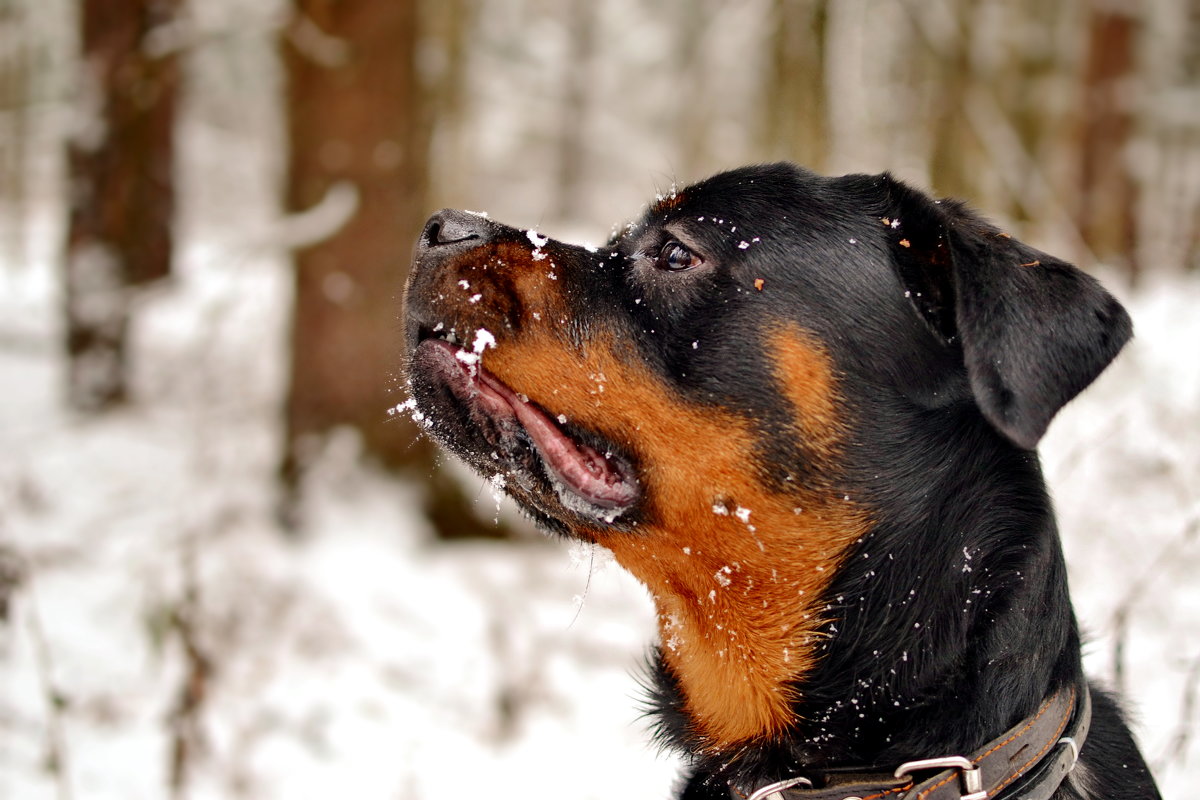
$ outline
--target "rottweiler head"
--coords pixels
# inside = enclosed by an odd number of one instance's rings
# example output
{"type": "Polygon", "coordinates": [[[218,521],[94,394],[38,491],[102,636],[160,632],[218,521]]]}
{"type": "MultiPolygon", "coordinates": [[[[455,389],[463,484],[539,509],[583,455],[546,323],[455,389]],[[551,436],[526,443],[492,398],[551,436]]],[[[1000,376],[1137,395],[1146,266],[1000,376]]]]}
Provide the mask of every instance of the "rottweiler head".
{"type": "Polygon", "coordinates": [[[535,520],[551,531],[601,544],[650,589],[658,605],[663,662],[680,687],[696,737],[715,748],[778,734],[791,724],[793,705],[830,618],[823,595],[852,550],[888,512],[884,500],[908,456],[935,450],[961,426],[1018,454],[1034,447],[1055,412],[1098,374],[1131,334],[1124,310],[1087,275],[996,230],[954,203],[938,203],[887,176],[821,177],[790,164],[735,169],[661,198],[602,249],[565,244],[466,212],[444,210],[430,218],[418,243],[406,300],[409,381],[417,413],[438,440],[513,497],[535,520]]]}

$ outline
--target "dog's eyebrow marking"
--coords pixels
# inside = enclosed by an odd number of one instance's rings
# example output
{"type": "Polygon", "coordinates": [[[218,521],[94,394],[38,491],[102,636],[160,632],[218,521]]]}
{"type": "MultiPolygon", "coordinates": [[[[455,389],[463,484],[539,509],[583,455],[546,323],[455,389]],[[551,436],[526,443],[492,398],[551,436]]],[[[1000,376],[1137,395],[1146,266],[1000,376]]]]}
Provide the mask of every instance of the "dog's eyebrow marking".
{"type": "Polygon", "coordinates": [[[661,216],[678,208],[685,202],[687,195],[685,191],[678,190],[673,188],[669,193],[657,197],[655,202],[650,208],[648,212],[650,216],[661,216]]]}
{"type": "MultiPolygon", "coordinates": [[[[718,749],[780,733],[793,723],[791,685],[813,668],[827,615],[819,600],[850,546],[867,533],[868,513],[834,489],[790,484],[785,491],[772,490],[762,481],[760,433],[752,420],[730,410],[689,403],[610,335],[594,337],[577,350],[547,331],[499,346],[488,352],[488,366],[497,377],[550,410],[599,432],[635,455],[649,506],[648,520],[629,533],[580,526],[576,533],[610,548],[618,561],[648,587],[656,603],[665,664],[682,688],[687,707],[707,748],[718,749]],[[606,392],[592,393],[588,374],[606,376],[606,392]]],[[[816,458],[834,458],[839,444],[835,382],[829,358],[804,331],[792,325],[767,341],[776,378],[795,410],[795,434],[816,458]]]]}

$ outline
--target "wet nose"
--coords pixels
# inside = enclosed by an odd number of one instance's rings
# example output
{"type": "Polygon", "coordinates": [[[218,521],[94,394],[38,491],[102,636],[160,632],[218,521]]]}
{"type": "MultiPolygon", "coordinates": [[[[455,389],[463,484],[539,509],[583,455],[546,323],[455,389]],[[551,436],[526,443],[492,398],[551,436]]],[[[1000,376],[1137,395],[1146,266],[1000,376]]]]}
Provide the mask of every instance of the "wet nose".
{"type": "Polygon", "coordinates": [[[485,217],[473,213],[451,209],[443,209],[429,218],[417,243],[418,254],[437,249],[442,254],[470,249],[485,243],[491,239],[491,225],[485,217]]]}

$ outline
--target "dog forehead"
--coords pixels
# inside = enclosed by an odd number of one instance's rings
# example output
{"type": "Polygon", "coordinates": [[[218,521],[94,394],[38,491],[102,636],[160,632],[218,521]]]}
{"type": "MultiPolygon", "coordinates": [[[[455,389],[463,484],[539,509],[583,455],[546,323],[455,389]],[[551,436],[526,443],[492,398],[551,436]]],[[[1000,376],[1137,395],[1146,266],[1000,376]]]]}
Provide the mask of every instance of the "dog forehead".
{"type": "Polygon", "coordinates": [[[830,180],[792,164],[781,163],[744,167],[719,173],[700,181],[657,197],[642,218],[643,224],[655,224],[674,217],[701,214],[731,217],[783,213],[811,199],[818,200],[832,185],[830,180]]]}

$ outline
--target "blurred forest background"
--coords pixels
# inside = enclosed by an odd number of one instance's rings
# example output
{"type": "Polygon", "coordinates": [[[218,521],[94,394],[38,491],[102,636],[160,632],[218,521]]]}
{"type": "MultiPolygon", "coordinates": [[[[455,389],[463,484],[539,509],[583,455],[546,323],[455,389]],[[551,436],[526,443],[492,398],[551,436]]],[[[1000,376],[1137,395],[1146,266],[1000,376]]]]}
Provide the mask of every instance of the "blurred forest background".
{"type": "MultiPolygon", "coordinates": [[[[443,206],[486,210],[503,222],[599,243],[657,192],[742,163],[789,158],[825,173],[890,171],[938,194],[964,198],[1031,243],[1100,273],[1122,294],[1166,315],[1143,330],[1182,343],[1138,358],[1049,467],[1092,481],[1091,488],[1136,485],[1125,513],[1093,506],[1077,521],[1097,543],[1084,563],[1133,566],[1130,590],[1090,584],[1106,675],[1117,684],[1161,676],[1153,758],[1180,786],[1195,767],[1200,629],[1178,634],[1169,664],[1149,645],[1134,655],[1136,629],[1158,630],[1197,598],[1161,595],[1158,583],[1197,559],[1197,326],[1169,298],[1193,297],[1200,257],[1200,0],[679,0],[0,0],[0,447],[0,675],[0,795],[16,797],[304,797],[345,791],[351,766],[364,796],[430,798],[458,794],[422,766],[465,752],[521,776],[544,740],[587,750],[609,734],[574,706],[585,682],[614,686],[617,707],[635,690],[621,682],[653,626],[636,586],[590,586],[598,554],[585,552],[587,613],[576,630],[580,585],[507,508],[500,508],[391,409],[401,402],[399,301],[412,244],[427,214],[443,206]],[[1089,471],[1080,443],[1158,450],[1120,451],[1123,473],[1089,471]],[[1164,363],[1170,385],[1142,417],[1129,410],[1164,363]],[[563,660],[560,694],[539,670],[548,653],[563,660]],[[1158,530],[1154,543],[1131,541],[1115,527],[1158,530]],[[551,623],[506,622],[499,611],[552,617],[551,623]],[[313,757],[331,764],[327,778],[297,764],[313,757]],[[416,745],[410,738],[436,730],[450,743],[416,745]],[[554,599],[519,600],[532,582],[554,599]],[[352,656],[384,676],[364,679],[352,656]]],[[[623,736],[613,763],[653,759],[627,716],[605,710],[623,736]]],[[[647,797],[662,796],[672,768],[659,760],[641,783],[647,797]]],[[[591,775],[573,796],[604,796],[607,778],[591,775]]]]}

